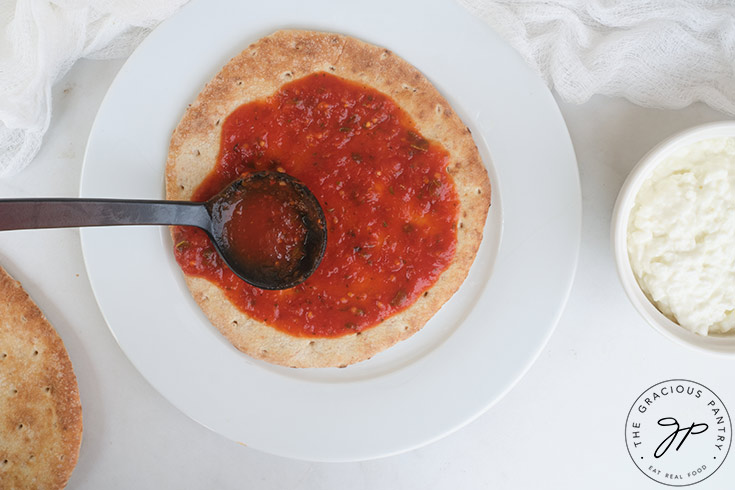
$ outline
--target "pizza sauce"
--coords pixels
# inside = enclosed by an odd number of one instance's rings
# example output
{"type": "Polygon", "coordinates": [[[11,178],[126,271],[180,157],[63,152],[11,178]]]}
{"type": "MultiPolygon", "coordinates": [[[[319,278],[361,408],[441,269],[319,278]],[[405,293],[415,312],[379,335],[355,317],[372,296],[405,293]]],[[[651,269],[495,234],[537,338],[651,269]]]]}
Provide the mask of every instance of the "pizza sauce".
{"type": "Polygon", "coordinates": [[[256,172],[236,180],[213,198],[207,205],[212,222],[212,238],[228,258],[227,263],[251,284],[267,289],[281,289],[294,286],[307,278],[317,267],[325,249],[326,241],[326,222],[317,200],[303,185],[287,174],[275,172],[256,172]]]}
{"type": "MultiPolygon", "coordinates": [[[[369,87],[325,73],[316,73],[284,85],[270,98],[241,105],[223,121],[220,152],[216,167],[194,192],[193,201],[205,201],[243,174],[266,170],[286,172],[303,182],[317,197],[326,215],[329,241],[320,267],[304,282],[288,290],[272,291],[255,288],[236,277],[218,256],[204,232],[192,227],[178,227],[174,230],[176,259],[186,274],[205,278],[217,284],[237,307],[255,319],[295,336],[334,337],[365,330],[414,303],[438,278],[449,265],[455,253],[459,200],[452,179],[445,170],[450,156],[440,144],[422,137],[410,117],[389,97],[369,87]]],[[[248,219],[248,226],[261,227],[262,234],[267,226],[248,219]]],[[[261,250],[262,257],[278,254],[278,250],[261,250]]],[[[259,232],[254,231],[252,244],[257,242],[259,232]]]]}
{"type": "Polygon", "coordinates": [[[281,261],[289,265],[299,261],[303,254],[302,245],[305,241],[307,232],[299,212],[282,196],[272,194],[271,189],[265,187],[247,193],[244,199],[239,200],[227,208],[225,217],[224,236],[229,248],[237,251],[239,258],[250,263],[280,265],[281,261]]]}

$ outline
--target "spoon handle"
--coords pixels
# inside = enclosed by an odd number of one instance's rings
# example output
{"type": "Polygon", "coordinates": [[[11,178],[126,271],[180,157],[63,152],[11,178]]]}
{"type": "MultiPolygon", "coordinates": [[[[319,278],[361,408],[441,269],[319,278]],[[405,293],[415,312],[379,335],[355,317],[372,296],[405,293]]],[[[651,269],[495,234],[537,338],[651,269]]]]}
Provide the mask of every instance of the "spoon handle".
{"type": "Polygon", "coordinates": [[[6,230],[120,225],[188,225],[210,230],[210,219],[204,203],[176,201],[101,199],[49,198],[47,199],[8,199],[0,200],[0,230],[6,230]]]}

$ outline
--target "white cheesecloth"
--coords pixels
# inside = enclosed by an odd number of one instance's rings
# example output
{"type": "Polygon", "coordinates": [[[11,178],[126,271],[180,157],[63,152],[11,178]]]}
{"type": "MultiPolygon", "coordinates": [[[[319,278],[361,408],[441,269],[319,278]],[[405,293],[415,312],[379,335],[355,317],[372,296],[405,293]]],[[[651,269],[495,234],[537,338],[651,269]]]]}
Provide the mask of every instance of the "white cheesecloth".
{"type": "Polygon", "coordinates": [[[18,172],[30,162],[39,150],[43,137],[49,126],[52,112],[51,89],[54,83],[61,79],[78,58],[108,59],[127,56],[152,28],[175,11],[185,0],[1,0],[0,5],[0,177],[18,172]]]}
{"type": "Polygon", "coordinates": [[[675,109],[700,101],[728,115],[735,115],[735,0],[686,1],[676,0],[458,0],[464,7],[487,23],[517,50],[522,56],[565,101],[582,104],[595,94],[623,97],[641,106],[675,109]]]}

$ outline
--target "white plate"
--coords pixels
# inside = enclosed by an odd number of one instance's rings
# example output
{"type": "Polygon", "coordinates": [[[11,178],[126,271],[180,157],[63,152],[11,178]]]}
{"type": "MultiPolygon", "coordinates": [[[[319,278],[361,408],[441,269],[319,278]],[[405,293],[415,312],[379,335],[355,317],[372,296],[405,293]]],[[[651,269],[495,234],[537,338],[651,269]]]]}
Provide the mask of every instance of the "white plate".
{"type": "Polygon", "coordinates": [[[533,362],[551,334],[566,301],[574,274],[580,238],[581,200],[575,157],[563,119],[546,87],[498,37],[459,6],[447,1],[405,2],[386,0],[356,3],[322,0],[282,2],[199,1],[193,2],[151,34],[122,68],[101,106],[90,136],[82,175],[81,196],[89,197],[162,198],[164,168],[170,135],[186,107],[205,84],[233,56],[260,37],[278,29],[296,27],[341,32],[389,48],[425,72],[470,127],[490,172],[494,199],[481,249],[469,276],[458,293],[417,335],[368,361],[343,369],[294,370],[267,365],[239,353],[212,327],[191,298],[172,255],[168,231],[154,227],[128,227],[82,230],[82,243],[89,276],[103,314],[125,354],[157,390],[190,417],[217,432],[252,447],[282,456],[321,461],[364,460],[406,451],[437,439],[475,419],[509,390],[533,362]]]}

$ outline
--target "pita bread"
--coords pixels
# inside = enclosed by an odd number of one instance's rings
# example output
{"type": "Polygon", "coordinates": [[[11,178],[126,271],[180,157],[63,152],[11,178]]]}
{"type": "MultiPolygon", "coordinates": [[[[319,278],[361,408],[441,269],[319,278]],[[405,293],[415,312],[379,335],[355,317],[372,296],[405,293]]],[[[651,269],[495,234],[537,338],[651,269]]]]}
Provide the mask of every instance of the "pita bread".
{"type": "Polygon", "coordinates": [[[447,171],[452,176],[460,202],[456,251],[453,261],[434,284],[412,305],[367,330],[334,338],[319,338],[291,335],[250,317],[229,301],[224,290],[203,278],[186,275],[186,282],[194,298],[210,320],[238,349],[256,358],[277,364],[295,367],[345,366],[368,358],[417,332],[453,294],[465,279],[480,244],[490,201],[490,182],[469,130],[442,96],[418,70],[389,50],[338,34],[307,31],[287,30],[277,32],[259,40],[230,61],[203,90],[190,106],[172,136],[166,172],[167,199],[190,200],[197,187],[215,167],[220,149],[222,121],[240,105],[271,96],[284,84],[314,73],[324,72],[374,88],[390,97],[409,114],[424,137],[440,143],[451,155],[447,171]]]}
{"type": "Polygon", "coordinates": [[[77,462],[82,437],[82,413],[76,378],[70,360],[60,337],[18,282],[14,280],[0,266],[0,369],[0,489],[59,489],[65,486],[77,462]]]}

